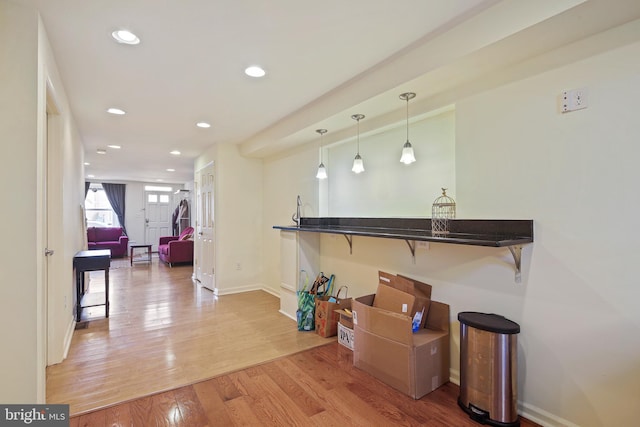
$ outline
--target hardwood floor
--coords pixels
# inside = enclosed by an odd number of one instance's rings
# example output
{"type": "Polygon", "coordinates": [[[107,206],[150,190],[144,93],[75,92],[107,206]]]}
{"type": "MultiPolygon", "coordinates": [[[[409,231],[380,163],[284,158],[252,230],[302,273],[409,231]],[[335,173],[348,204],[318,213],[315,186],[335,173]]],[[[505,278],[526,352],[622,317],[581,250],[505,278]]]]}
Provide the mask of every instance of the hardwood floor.
{"type": "MultiPolygon", "coordinates": [[[[192,266],[176,266],[170,268],[155,258],[151,264],[135,264],[131,268],[127,258],[113,261],[110,276],[110,318],[105,320],[103,306],[83,309],[84,329],[77,329],[74,334],[68,356],[62,363],[47,368],[47,403],[69,403],[71,415],[78,414],[159,392],[186,385],[330,342],[314,333],[298,332],[294,321],[279,313],[279,299],[265,292],[258,291],[215,297],[212,292],[192,283],[191,278],[193,270],[192,266]]],[[[90,290],[96,292],[104,289],[104,276],[102,272],[91,273],[90,290]]]]}
{"type": "MultiPolygon", "coordinates": [[[[434,426],[477,426],[457,405],[458,387],[449,383],[416,402],[352,366],[352,352],[336,343],[335,338],[324,339],[313,333],[298,332],[293,321],[278,313],[279,300],[261,290],[215,298],[211,292],[191,282],[191,266],[169,268],[155,258],[152,264],[135,264],[130,268],[127,259],[113,261],[111,273],[111,318],[103,319],[104,308],[90,308],[83,311],[84,328],[75,331],[68,358],[62,363],[47,368],[47,403],[70,403],[71,426],[302,426],[327,426],[340,425],[363,426],[417,425],[434,426]]],[[[99,291],[104,286],[102,273],[98,271],[90,280],[91,291],[99,291]]],[[[537,425],[522,419],[522,427],[537,425]]]]}
{"type": "MultiPolygon", "coordinates": [[[[353,366],[351,351],[334,342],[326,345],[194,384],[121,404],[102,410],[71,418],[70,427],[93,426],[331,426],[436,426],[475,427],[480,425],[472,420],[457,406],[458,386],[448,383],[419,400],[415,400],[393,389],[353,366]]],[[[532,427],[538,425],[522,418],[521,427],[532,427]]]]}

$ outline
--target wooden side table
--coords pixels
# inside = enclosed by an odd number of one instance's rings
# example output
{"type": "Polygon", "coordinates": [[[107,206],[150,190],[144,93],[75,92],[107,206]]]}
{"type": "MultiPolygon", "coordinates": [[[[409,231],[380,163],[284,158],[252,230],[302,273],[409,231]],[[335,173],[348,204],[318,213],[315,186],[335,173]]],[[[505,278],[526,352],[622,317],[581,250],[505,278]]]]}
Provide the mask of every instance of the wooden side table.
{"type": "Polygon", "coordinates": [[[142,260],[142,262],[146,262],[151,263],[152,259],[152,245],[141,245],[135,244],[137,245],[130,245],[130,263],[131,267],[133,265],[133,261],[134,249],[142,248],[146,248],[147,258],[147,260],[142,260]]]}

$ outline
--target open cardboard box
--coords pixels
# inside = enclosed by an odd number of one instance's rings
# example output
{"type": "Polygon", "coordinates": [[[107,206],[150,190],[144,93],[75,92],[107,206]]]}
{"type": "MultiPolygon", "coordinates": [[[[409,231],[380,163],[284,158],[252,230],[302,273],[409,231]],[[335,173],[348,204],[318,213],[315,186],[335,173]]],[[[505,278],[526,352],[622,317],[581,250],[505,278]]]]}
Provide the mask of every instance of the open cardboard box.
{"type": "Polygon", "coordinates": [[[412,319],[416,312],[420,312],[424,308],[425,315],[423,317],[420,324],[420,328],[425,328],[426,315],[429,310],[429,306],[431,299],[432,287],[428,284],[400,275],[395,275],[381,271],[379,271],[379,284],[386,284],[394,288],[410,294],[414,296],[415,300],[411,313],[412,319]]]}
{"type": "Polygon", "coordinates": [[[354,365],[400,391],[417,400],[447,382],[449,378],[449,305],[429,300],[428,304],[428,313],[425,309],[425,328],[420,328],[417,333],[412,333],[412,319],[409,308],[414,306],[416,300],[415,296],[387,285],[382,279],[375,294],[356,298],[352,303],[354,330],[354,365]]]}

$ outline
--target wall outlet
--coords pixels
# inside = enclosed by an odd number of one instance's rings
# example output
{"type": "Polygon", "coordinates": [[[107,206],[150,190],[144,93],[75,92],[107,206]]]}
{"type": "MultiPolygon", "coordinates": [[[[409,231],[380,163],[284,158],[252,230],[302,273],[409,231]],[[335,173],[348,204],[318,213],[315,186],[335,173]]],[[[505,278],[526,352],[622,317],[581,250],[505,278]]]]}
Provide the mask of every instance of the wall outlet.
{"type": "Polygon", "coordinates": [[[236,270],[241,270],[241,264],[242,263],[238,262],[236,264],[236,270]]]}
{"type": "Polygon", "coordinates": [[[586,87],[582,88],[569,90],[563,92],[560,97],[560,112],[565,113],[578,110],[583,109],[588,107],[588,92],[586,87]]]}
{"type": "Polygon", "coordinates": [[[430,246],[428,241],[416,241],[416,248],[419,249],[425,250],[429,250],[430,246]]]}

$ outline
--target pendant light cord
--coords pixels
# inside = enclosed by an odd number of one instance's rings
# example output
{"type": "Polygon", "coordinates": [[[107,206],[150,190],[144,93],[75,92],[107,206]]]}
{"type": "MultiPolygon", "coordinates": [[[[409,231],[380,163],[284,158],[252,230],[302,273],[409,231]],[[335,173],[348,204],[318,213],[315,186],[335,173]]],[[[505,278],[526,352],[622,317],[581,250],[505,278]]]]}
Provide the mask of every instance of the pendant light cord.
{"type": "Polygon", "coordinates": [[[357,153],[359,156],[359,123],[360,119],[357,119],[357,153]]]}
{"type": "Polygon", "coordinates": [[[409,99],[407,96],[406,105],[406,133],[407,137],[406,140],[409,141],[409,112],[408,108],[409,104],[409,99]]]}

